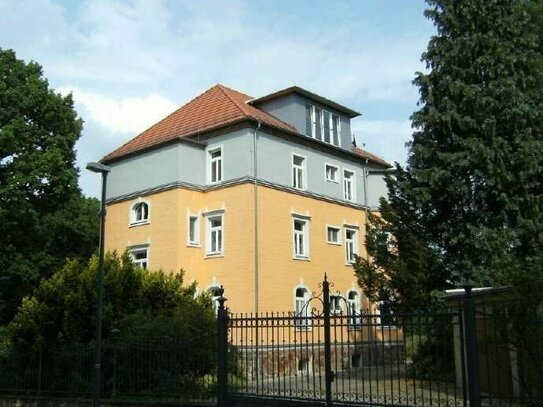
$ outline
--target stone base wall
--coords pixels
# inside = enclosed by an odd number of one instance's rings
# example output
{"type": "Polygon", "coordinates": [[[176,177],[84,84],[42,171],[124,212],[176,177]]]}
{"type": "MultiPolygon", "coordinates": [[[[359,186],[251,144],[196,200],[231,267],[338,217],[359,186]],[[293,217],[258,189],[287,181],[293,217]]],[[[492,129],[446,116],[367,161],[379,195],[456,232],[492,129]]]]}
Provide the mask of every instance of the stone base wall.
{"type": "MultiPolygon", "coordinates": [[[[257,376],[261,377],[282,376],[293,376],[302,373],[324,372],[325,359],[324,346],[307,344],[302,347],[293,347],[289,346],[272,348],[267,346],[257,349],[253,347],[248,348],[242,347],[237,347],[239,368],[249,378],[257,376]]],[[[403,342],[385,342],[377,344],[332,344],[331,351],[332,370],[337,372],[354,368],[358,368],[392,364],[405,364],[405,347],[403,342]]]]}

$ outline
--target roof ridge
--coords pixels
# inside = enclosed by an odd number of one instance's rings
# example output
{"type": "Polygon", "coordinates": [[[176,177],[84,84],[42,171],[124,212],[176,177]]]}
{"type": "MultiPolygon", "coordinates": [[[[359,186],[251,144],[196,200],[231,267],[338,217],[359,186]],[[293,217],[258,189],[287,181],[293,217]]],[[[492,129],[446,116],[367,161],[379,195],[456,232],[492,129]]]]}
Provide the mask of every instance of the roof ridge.
{"type": "MultiPolygon", "coordinates": [[[[251,116],[251,114],[246,111],[245,110],[227,91],[233,91],[233,90],[221,84],[217,84],[216,86],[218,86],[226,97],[234,104],[243,115],[247,116],[251,116]]],[[[241,94],[243,93],[239,92],[237,92],[241,94]]],[[[244,96],[248,96],[250,95],[246,95],[244,96]]]]}

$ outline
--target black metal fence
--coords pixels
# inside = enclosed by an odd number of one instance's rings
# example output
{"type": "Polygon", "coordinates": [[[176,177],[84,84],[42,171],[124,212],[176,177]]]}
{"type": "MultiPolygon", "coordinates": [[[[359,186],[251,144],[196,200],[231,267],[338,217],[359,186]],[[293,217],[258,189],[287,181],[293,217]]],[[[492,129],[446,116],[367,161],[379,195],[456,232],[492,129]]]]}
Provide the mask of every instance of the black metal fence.
{"type": "Polygon", "coordinates": [[[353,312],[346,300],[343,314],[338,307],[330,308],[330,284],[324,279],[321,294],[314,296],[299,313],[277,313],[229,315],[223,305],[219,307],[219,360],[224,356],[219,367],[219,406],[237,403],[241,400],[263,400],[270,398],[294,401],[309,401],[331,405],[358,404],[372,406],[498,406],[543,405],[542,366],[543,337],[541,327],[530,330],[519,327],[501,304],[486,305],[475,301],[470,292],[450,309],[432,312],[384,315],[367,312],[353,312]]]}
{"type": "MultiPolygon", "coordinates": [[[[122,342],[104,343],[102,349],[102,377],[101,390],[102,398],[119,399],[200,400],[214,400],[216,396],[216,354],[212,352],[203,353],[196,363],[194,358],[187,358],[186,352],[179,349],[170,338],[150,342],[122,342]]],[[[0,392],[6,394],[32,396],[61,396],[92,397],[93,378],[92,374],[93,350],[92,346],[76,344],[56,344],[38,349],[16,347],[0,357],[0,392]]]]}

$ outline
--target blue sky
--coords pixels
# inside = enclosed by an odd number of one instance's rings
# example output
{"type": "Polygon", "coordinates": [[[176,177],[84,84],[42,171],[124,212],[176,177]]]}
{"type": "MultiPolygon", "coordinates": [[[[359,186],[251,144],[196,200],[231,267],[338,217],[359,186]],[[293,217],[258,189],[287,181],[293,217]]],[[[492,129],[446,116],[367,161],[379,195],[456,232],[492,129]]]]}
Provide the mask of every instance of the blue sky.
{"type": "MultiPolygon", "coordinates": [[[[360,145],[390,161],[404,162],[406,158],[405,142],[409,140],[411,131],[409,117],[416,108],[419,92],[411,84],[415,72],[425,69],[420,57],[435,29],[423,15],[426,5],[423,0],[356,0],[352,1],[218,0],[180,1],[152,0],[0,0],[0,48],[13,48],[21,59],[39,61],[52,87],[64,93],[73,92],[77,110],[85,123],[82,137],[77,145],[79,166],[83,168],[86,162],[95,161],[217,82],[257,97],[296,84],[361,112],[363,116],[353,120],[353,130],[360,145]]],[[[80,184],[85,194],[98,197],[99,178],[82,169],[80,184]]]]}

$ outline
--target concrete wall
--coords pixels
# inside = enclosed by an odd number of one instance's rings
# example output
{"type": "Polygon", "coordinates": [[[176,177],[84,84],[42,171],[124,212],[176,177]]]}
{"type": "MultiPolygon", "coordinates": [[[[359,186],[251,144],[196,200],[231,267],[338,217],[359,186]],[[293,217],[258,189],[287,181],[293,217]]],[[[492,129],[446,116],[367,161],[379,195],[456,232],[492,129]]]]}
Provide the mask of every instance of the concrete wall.
{"type": "Polygon", "coordinates": [[[370,172],[367,177],[367,185],[368,197],[367,204],[369,208],[373,209],[377,209],[379,206],[379,201],[381,197],[388,198],[388,190],[384,179],[384,175],[380,173],[373,174],[370,172]]]}
{"type": "Polygon", "coordinates": [[[287,186],[292,186],[292,155],[296,154],[305,157],[305,161],[307,176],[307,190],[316,193],[328,196],[335,199],[343,200],[343,170],[349,170],[355,173],[355,185],[356,203],[364,204],[364,189],[362,173],[362,164],[338,157],[289,140],[282,139],[259,131],[258,144],[258,177],[264,180],[287,186]],[[325,164],[336,165],[339,169],[339,182],[325,181],[325,164]]]}
{"type": "Polygon", "coordinates": [[[133,156],[111,164],[112,170],[108,178],[107,195],[108,199],[181,180],[185,182],[202,185],[205,179],[205,153],[204,148],[184,143],[169,145],[133,156]]]}

